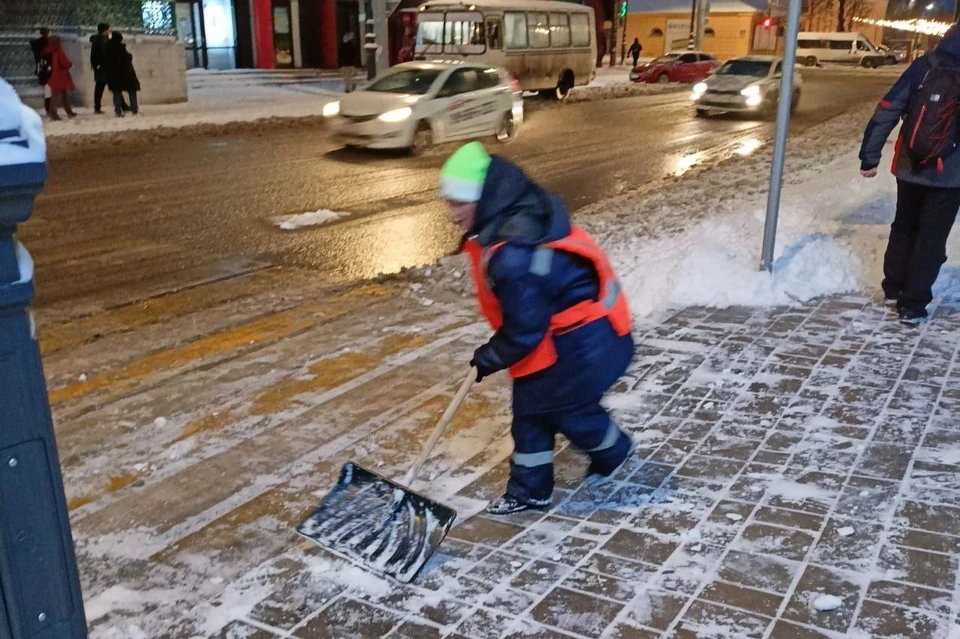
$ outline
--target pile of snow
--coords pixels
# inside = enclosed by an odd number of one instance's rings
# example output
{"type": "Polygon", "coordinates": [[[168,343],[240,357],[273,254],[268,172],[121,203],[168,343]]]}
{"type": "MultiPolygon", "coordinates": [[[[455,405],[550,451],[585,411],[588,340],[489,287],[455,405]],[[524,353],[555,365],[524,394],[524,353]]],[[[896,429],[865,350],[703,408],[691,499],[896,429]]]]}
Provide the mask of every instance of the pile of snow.
{"type": "Polygon", "coordinates": [[[337,212],[325,209],[321,209],[316,211],[286,216],[276,217],[273,221],[281,230],[296,230],[300,228],[324,225],[340,219],[349,215],[349,213],[337,212]]]}

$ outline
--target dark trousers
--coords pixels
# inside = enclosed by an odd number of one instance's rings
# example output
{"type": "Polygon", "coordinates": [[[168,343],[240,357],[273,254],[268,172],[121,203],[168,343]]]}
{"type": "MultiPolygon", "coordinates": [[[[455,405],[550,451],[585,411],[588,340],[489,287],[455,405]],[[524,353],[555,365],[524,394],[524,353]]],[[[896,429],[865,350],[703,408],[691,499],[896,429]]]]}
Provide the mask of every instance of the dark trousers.
{"type": "Polygon", "coordinates": [[[637,54],[632,54],[633,64],[633,66],[637,66],[638,64],[639,57],[639,53],[635,53],[637,54]]]}
{"type": "Polygon", "coordinates": [[[561,433],[578,449],[590,457],[593,470],[604,473],[612,472],[625,460],[632,444],[631,440],[611,419],[598,400],[561,413],[514,416],[512,428],[515,449],[511,461],[510,477],[506,492],[520,500],[538,505],[546,505],[550,503],[554,486],[553,455],[556,434],[561,433]]]}
{"type": "Polygon", "coordinates": [[[94,107],[96,112],[101,111],[102,105],[102,100],[103,96],[106,86],[106,82],[97,81],[95,85],[94,102],[94,107]]]}
{"type": "MultiPolygon", "coordinates": [[[[123,111],[126,106],[123,97],[123,92],[119,91],[114,91],[113,94],[114,107],[116,115],[122,115],[123,111]]],[[[130,103],[129,110],[134,114],[138,114],[138,108],[137,91],[129,91],[130,103]]]]}
{"type": "Polygon", "coordinates": [[[68,116],[73,117],[75,114],[72,109],[68,92],[53,90],[48,110],[48,114],[51,119],[59,119],[58,111],[62,107],[68,116]]]}
{"type": "Polygon", "coordinates": [[[946,243],[960,205],[960,188],[938,188],[918,185],[898,180],[897,208],[884,259],[884,279],[882,285],[885,296],[898,299],[898,307],[921,311],[932,301],[932,287],[946,258],[946,243]]]}
{"type": "MultiPolygon", "coordinates": [[[[101,82],[97,81],[95,85],[94,106],[96,112],[100,112],[102,109],[102,100],[105,89],[107,85],[106,81],[101,82]]],[[[130,108],[121,96],[122,103],[121,106],[122,110],[129,110],[130,108]]]]}

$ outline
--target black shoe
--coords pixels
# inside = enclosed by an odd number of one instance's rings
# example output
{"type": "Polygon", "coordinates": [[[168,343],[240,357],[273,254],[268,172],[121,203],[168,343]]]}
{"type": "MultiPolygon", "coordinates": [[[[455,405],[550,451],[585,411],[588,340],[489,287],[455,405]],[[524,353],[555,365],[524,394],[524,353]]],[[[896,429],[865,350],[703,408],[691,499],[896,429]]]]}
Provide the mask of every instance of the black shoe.
{"type": "Polygon", "coordinates": [[[636,441],[631,438],[630,446],[623,460],[611,469],[602,469],[597,466],[596,462],[591,461],[584,479],[585,482],[597,483],[609,478],[614,474],[635,454],[637,447],[636,441]]]}
{"type": "Polygon", "coordinates": [[[548,500],[542,504],[522,501],[514,496],[505,493],[502,497],[489,504],[486,510],[487,513],[495,515],[506,515],[524,511],[545,508],[552,500],[548,500]]]}
{"type": "Polygon", "coordinates": [[[95,115],[102,115],[105,113],[101,110],[103,109],[95,109],[94,112],[95,115]]]}
{"type": "Polygon", "coordinates": [[[920,310],[904,307],[899,309],[898,313],[900,322],[905,325],[914,326],[920,325],[926,321],[928,314],[925,309],[920,309],[920,310]]]}

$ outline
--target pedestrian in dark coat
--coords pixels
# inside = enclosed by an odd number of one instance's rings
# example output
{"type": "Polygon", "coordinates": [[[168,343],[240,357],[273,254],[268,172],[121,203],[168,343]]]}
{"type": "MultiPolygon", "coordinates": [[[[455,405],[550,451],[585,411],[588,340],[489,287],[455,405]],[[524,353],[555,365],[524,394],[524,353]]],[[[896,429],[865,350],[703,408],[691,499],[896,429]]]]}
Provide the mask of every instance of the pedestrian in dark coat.
{"type": "Polygon", "coordinates": [[[100,23],[97,28],[97,34],[90,37],[91,48],[90,55],[90,62],[94,75],[95,82],[94,103],[94,112],[102,115],[102,99],[107,83],[107,52],[109,41],[111,36],[110,25],[106,23],[100,23]]]}
{"type": "Polygon", "coordinates": [[[129,93],[130,112],[135,115],[139,113],[137,94],[140,90],[140,84],[135,71],[132,60],[132,55],[128,52],[121,33],[113,32],[107,49],[106,60],[106,76],[108,87],[113,94],[115,113],[116,117],[123,117],[123,92],[129,93]]]}
{"type": "MultiPolygon", "coordinates": [[[[927,317],[926,306],[933,300],[932,287],[946,258],[946,243],[960,205],[960,153],[954,153],[943,159],[942,165],[919,166],[905,153],[900,152],[907,132],[901,131],[894,156],[892,169],[897,180],[898,194],[895,220],[892,225],[884,260],[884,276],[882,287],[887,301],[897,307],[901,320],[906,323],[918,323],[927,317]]],[[[864,177],[871,178],[876,176],[883,148],[889,136],[910,108],[911,101],[932,68],[931,58],[935,56],[938,67],[960,68],[960,28],[956,24],[945,35],[933,53],[919,58],[909,66],[881,101],[866,128],[860,152],[861,172],[864,177]]]]}
{"type": "Polygon", "coordinates": [[[344,92],[349,93],[353,91],[356,68],[359,61],[359,50],[353,32],[348,32],[344,34],[338,50],[338,57],[344,84],[344,92]]]}
{"type": "Polygon", "coordinates": [[[490,157],[478,141],[462,147],[446,162],[441,173],[441,196],[448,202],[451,217],[470,236],[464,246],[473,263],[474,280],[481,309],[496,331],[488,342],[476,350],[472,363],[479,379],[508,368],[513,379],[513,452],[510,477],[505,494],[487,508],[492,514],[505,514],[550,505],[554,486],[553,453],[556,434],[560,433],[592,460],[587,475],[609,476],[630,456],[633,440],[614,424],[599,400],[625,372],[634,355],[629,308],[602,250],[580,229],[572,225],[563,201],[529,179],[519,167],[497,156],[490,157]]]}
{"type": "Polygon", "coordinates": [[[59,120],[58,110],[62,106],[68,117],[72,118],[76,116],[72,109],[69,95],[75,88],[70,71],[72,63],[63,50],[60,38],[52,35],[48,40],[48,46],[45,53],[50,57],[51,71],[48,83],[51,89],[51,100],[48,114],[51,120],[59,120]]]}
{"type": "Polygon", "coordinates": [[[49,112],[52,92],[48,85],[51,69],[51,61],[49,56],[46,52],[49,44],[49,29],[45,28],[39,29],[40,37],[30,40],[30,46],[34,57],[35,65],[35,74],[40,85],[44,87],[44,103],[45,111],[49,112]]]}
{"type": "Polygon", "coordinates": [[[638,38],[635,38],[631,46],[628,51],[632,58],[634,67],[638,66],[639,57],[642,51],[642,46],[640,43],[638,38]]]}

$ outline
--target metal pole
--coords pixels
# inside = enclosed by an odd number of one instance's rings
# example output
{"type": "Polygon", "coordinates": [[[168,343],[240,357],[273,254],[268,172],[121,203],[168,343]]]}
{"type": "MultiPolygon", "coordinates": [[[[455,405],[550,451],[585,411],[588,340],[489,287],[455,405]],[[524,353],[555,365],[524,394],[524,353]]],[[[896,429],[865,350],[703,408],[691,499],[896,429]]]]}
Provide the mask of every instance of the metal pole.
{"type": "Polygon", "coordinates": [[[389,66],[387,17],[386,0],[373,0],[372,5],[374,25],[374,30],[376,49],[374,50],[375,60],[375,67],[377,75],[383,73],[389,66]]]}
{"type": "Polygon", "coordinates": [[[42,123],[37,113],[24,109],[12,87],[0,79],[0,159],[0,218],[0,377],[3,381],[0,399],[0,533],[0,637],[12,639],[86,639],[87,632],[75,553],[44,375],[30,307],[34,298],[33,262],[26,248],[16,240],[17,226],[29,220],[36,196],[42,191],[47,178],[42,123]]]}
{"type": "MultiPolygon", "coordinates": [[[[695,50],[696,30],[696,24],[699,0],[692,0],[691,16],[690,25],[690,29],[687,50],[695,50]]],[[[667,43],[667,49],[668,51],[671,43],[667,43]]]]}
{"type": "Polygon", "coordinates": [[[796,55],[802,0],[788,0],[788,14],[783,61],[783,68],[777,115],[776,133],[766,214],[760,269],[772,272],[772,268],[776,237],[777,222],[781,197],[782,183],[786,146],[793,94],[793,82],[795,71],[796,55]]]}
{"type": "Polygon", "coordinates": [[[702,50],[705,27],[708,18],[707,14],[709,9],[707,0],[698,0],[697,6],[695,30],[695,35],[694,48],[697,50],[702,50]]]}

